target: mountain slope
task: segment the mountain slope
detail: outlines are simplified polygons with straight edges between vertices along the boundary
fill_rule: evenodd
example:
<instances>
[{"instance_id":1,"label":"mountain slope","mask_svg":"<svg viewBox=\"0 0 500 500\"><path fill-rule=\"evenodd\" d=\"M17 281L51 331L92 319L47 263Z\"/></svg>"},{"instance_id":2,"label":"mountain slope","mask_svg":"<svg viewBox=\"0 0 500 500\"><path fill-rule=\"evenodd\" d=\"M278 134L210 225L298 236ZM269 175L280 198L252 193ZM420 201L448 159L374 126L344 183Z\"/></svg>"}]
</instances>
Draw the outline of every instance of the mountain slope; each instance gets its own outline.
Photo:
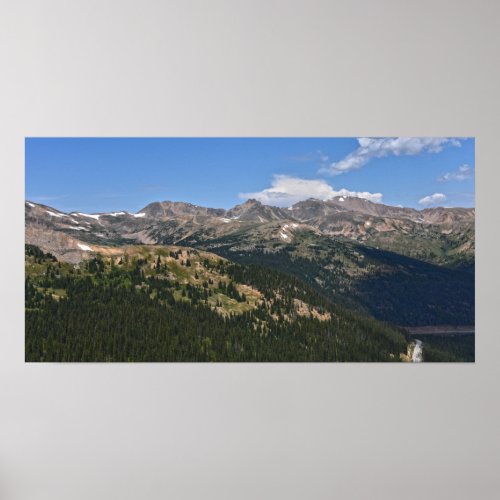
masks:
<instances>
[{"instance_id":1,"label":"mountain slope","mask_svg":"<svg viewBox=\"0 0 500 500\"><path fill-rule=\"evenodd\" d=\"M188 248L138 246L101 249L101 255L95 254L76 266L60 261L36 247L28 244L26 251L26 361L397 361L406 358L407 340L399 330L333 305L301 282L281 273L256 266L239 266L212 254Z\"/></svg>"},{"instance_id":2,"label":"mountain slope","mask_svg":"<svg viewBox=\"0 0 500 500\"><path fill-rule=\"evenodd\" d=\"M373 203L363 199L352 197L338 197L328 201L310 200L298 203L292 207L293 217L297 220L306 223L326 236L341 237L430 262L441 264L457 264L464 262L469 264L474 260L475 242L474 228L475 220L475 209L453 208L434 208L418 211L414 209L395 207Z\"/></svg>"},{"instance_id":3,"label":"mountain slope","mask_svg":"<svg viewBox=\"0 0 500 500\"><path fill-rule=\"evenodd\" d=\"M331 301L369 314L384 321L407 326L446 324L474 324L474 273L472 269L451 268L440 266L410 258L399 254L369 247L348 241L325 238L321 235L297 227L285 229L290 236L288 242L268 244L264 243L249 245L244 235L230 235L207 243L202 247L241 263L255 263L293 275L317 290Z\"/></svg>"}]
</instances>

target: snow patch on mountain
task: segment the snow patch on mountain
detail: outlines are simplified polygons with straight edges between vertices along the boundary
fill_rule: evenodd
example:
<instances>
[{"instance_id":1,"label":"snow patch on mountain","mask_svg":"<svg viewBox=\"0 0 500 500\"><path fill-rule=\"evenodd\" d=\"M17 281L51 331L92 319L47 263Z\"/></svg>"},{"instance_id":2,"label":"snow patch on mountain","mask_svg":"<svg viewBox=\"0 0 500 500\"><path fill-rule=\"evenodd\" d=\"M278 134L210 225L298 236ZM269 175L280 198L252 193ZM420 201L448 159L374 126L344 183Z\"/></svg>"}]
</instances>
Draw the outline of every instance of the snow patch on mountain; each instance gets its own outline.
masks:
<instances>
[{"instance_id":1,"label":"snow patch on mountain","mask_svg":"<svg viewBox=\"0 0 500 500\"><path fill-rule=\"evenodd\" d=\"M133 214L134 217L137 218L142 218L146 216L146 213L142 212L142 213Z\"/></svg>"},{"instance_id":2,"label":"snow patch on mountain","mask_svg":"<svg viewBox=\"0 0 500 500\"><path fill-rule=\"evenodd\" d=\"M77 213L77 215L83 216L85 217L92 218L96 220L99 220L100 215L93 214Z\"/></svg>"},{"instance_id":3,"label":"snow patch on mountain","mask_svg":"<svg viewBox=\"0 0 500 500\"><path fill-rule=\"evenodd\" d=\"M83 251L92 251L91 247L90 247L87 245L82 244L78 243L78 247Z\"/></svg>"},{"instance_id":4,"label":"snow patch on mountain","mask_svg":"<svg viewBox=\"0 0 500 500\"><path fill-rule=\"evenodd\" d=\"M46 211L50 216L55 217L61 218L63 217L67 217L67 215L65 214L58 214L48 210Z\"/></svg>"}]
</instances>

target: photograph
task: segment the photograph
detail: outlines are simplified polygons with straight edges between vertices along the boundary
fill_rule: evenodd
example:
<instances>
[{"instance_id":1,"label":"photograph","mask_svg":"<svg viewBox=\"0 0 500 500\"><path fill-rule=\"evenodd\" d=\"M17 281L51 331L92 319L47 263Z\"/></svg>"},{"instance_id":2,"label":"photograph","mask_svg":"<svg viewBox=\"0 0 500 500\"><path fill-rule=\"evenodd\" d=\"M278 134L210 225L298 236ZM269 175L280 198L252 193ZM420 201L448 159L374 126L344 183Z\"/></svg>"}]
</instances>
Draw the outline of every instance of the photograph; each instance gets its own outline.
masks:
<instances>
[{"instance_id":1,"label":"photograph","mask_svg":"<svg viewBox=\"0 0 500 500\"><path fill-rule=\"evenodd\" d=\"M475 362L475 140L465 137L236 138L29 138L25 142L25 361L34 362Z\"/></svg>"}]
</instances>

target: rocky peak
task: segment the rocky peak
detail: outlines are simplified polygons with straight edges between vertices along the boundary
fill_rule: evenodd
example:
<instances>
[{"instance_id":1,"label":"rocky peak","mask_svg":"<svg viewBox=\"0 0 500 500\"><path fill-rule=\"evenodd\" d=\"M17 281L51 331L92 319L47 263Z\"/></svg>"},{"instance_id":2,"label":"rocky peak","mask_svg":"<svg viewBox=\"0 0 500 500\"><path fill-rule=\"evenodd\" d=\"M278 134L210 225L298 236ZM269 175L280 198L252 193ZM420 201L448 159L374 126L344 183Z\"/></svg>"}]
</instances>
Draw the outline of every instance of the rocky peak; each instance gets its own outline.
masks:
<instances>
[{"instance_id":1,"label":"rocky peak","mask_svg":"<svg viewBox=\"0 0 500 500\"><path fill-rule=\"evenodd\" d=\"M142 209L140 212L152 217L160 219L181 216L196 216L200 215L209 216L222 216L226 212L222 209L218 209L203 207L189 203L183 202L164 201L160 202L155 202L151 203Z\"/></svg>"},{"instance_id":2,"label":"rocky peak","mask_svg":"<svg viewBox=\"0 0 500 500\"><path fill-rule=\"evenodd\" d=\"M272 221L273 220L278 220L290 218L290 213L287 213L286 209L264 205L259 201L254 199L250 199L245 202L234 207L226 212L226 217L246 221L254 221L263 223Z\"/></svg>"}]
</instances>

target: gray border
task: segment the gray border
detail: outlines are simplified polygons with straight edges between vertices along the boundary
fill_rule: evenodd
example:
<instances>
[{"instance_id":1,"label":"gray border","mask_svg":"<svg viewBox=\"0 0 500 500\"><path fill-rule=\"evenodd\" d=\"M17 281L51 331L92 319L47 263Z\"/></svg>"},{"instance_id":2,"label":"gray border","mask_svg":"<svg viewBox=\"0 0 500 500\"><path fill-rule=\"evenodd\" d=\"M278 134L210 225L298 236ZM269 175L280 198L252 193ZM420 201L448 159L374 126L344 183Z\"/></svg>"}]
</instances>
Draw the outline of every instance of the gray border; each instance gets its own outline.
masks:
<instances>
[{"instance_id":1,"label":"gray border","mask_svg":"<svg viewBox=\"0 0 500 500\"><path fill-rule=\"evenodd\" d=\"M498 364L499 341L496 325L498 269L497 139L499 71L498 64L500 3L486 0L402 2L396 0L364 1L147 1L141 2L4 0L0 6L1 60L0 98L2 251L0 363L0 497L11 500L202 498L215 499L294 498L441 499L496 499L500 488ZM438 365L406 366L347 364L317 365L32 365L23 363L23 149L25 136L337 136L394 134L476 136L477 165L477 352L475 365Z\"/></svg>"}]
</instances>

